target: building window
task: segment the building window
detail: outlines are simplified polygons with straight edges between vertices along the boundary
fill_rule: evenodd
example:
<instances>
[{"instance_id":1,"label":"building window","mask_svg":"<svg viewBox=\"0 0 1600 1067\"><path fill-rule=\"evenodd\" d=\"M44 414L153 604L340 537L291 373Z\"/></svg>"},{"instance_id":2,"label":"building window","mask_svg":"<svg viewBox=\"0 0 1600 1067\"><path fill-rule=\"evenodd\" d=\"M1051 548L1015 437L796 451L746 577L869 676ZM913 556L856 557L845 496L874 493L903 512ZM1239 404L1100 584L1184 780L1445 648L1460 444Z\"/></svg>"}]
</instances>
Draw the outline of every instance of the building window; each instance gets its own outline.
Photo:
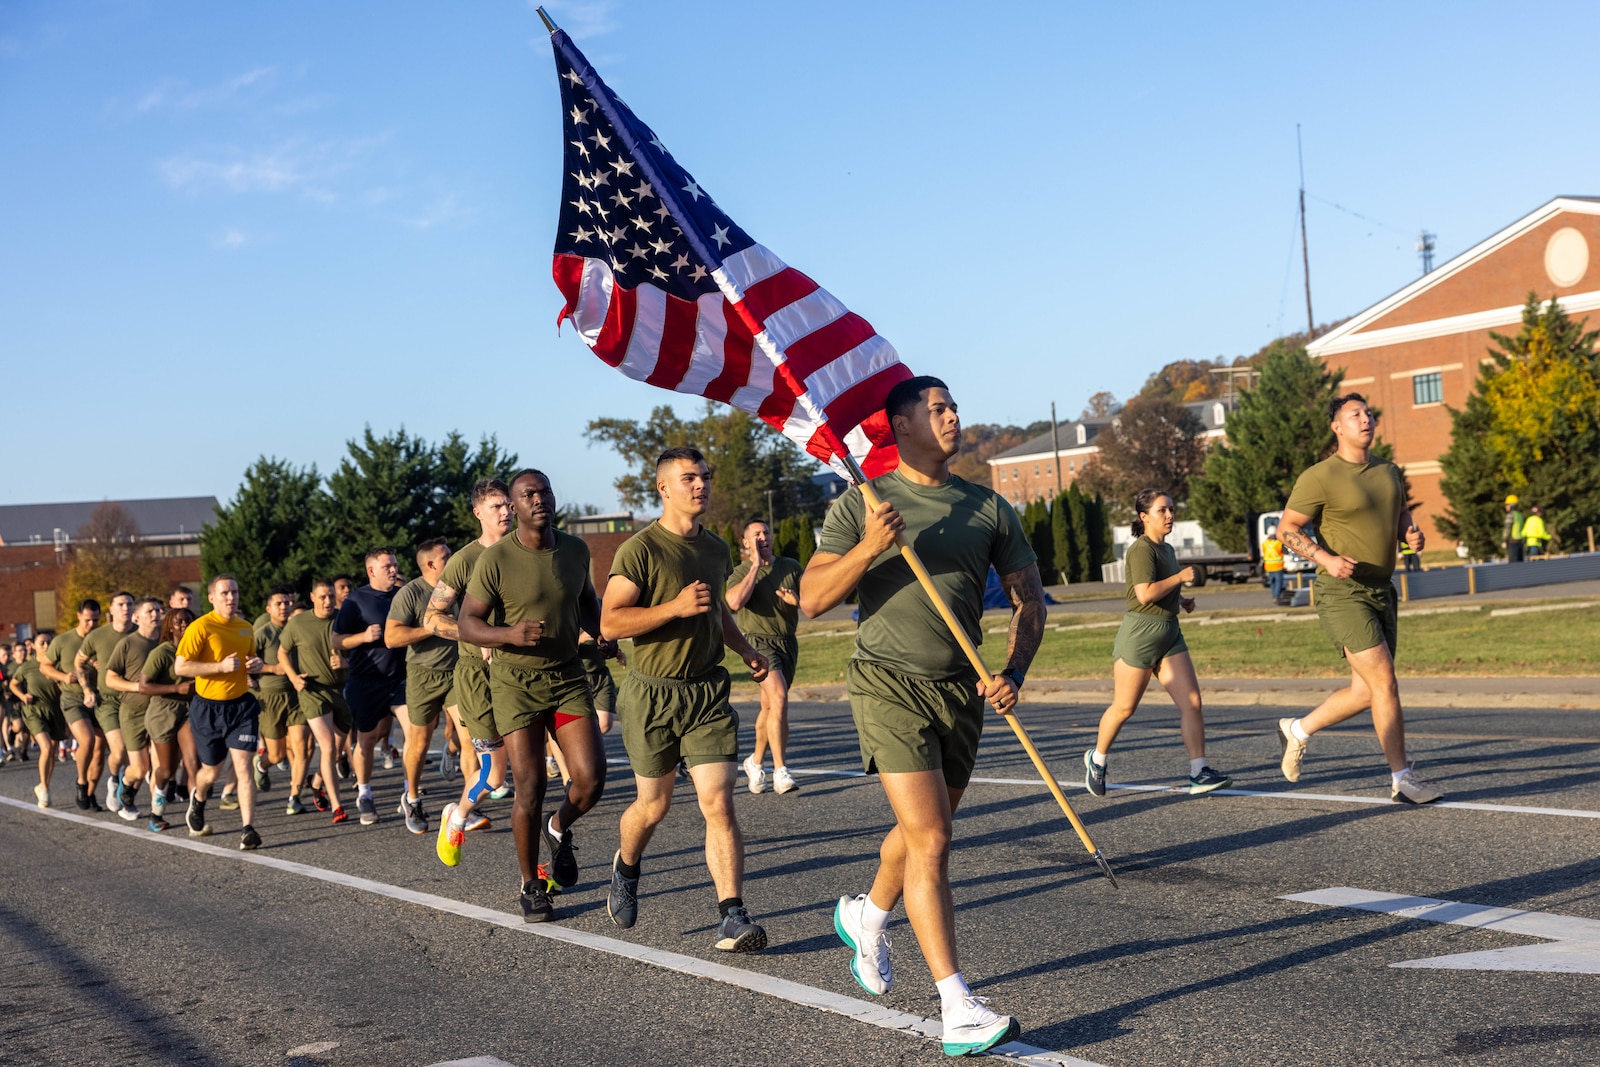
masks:
<instances>
[{"instance_id":1,"label":"building window","mask_svg":"<svg viewBox=\"0 0 1600 1067\"><path fill-rule=\"evenodd\" d=\"M1442 373L1433 373L1421 374L1413 376L1414 405L1434 404L1442 402Z\"/></svg>"},{"instance_id":2,"label":"building window","mask_svg":"<svg viewBox=\"0 0 1600 1067\"><path fill-rule=\"evenodd\" d=\"M1053 468L1053 464L1047 464L1045 467L1045 471L1046 475L1053 475L1054 471Z\"/></svg>"},{"instance_id":3,"label":"building window","mask_svg":"<svg viewBox=\"0 0 1600 1067\"><path fill-rule=\"evenodd\" d=\"M1086 444L1087 435L1085 426L1081 423L1076 426L1076 436L1077 444L1081 446Z\"/></svg>"},{"instance_id":4,"label":"building window","mask_svg":"<svg viewBox=\"0 0 1600 1067\"><path fill-rule=\"evenodd\" d=\"M1034 466L1034 471L1036 477L1040 475L1040 465L1036 463Z\"/></svg>"},{"instance_id":5,"label":"building window","mask_svg":"<svg viewBox=\"0 0 1600 1067\"><path fill-rule=\"evenodd\" d=\"M999 481L1004 482L1007 477L1005 469L1001 468L999 472Z\"/></svg>"},{"instance_id":6,"label":"building window","mask_svg":"<svg viewBox=\"0 0 1600 1067\"><path fill-rule=\"evenodd\" d=\"M1019 479L1019 468L1014 467L1011 472L1013 480Z\"/></svg>"},{"instance_id":7,"label":"building window","mask_svg":"<svg viewBox=\"0 0 1600 1067\"><path fill-rule=\"evenodd\" d=\"M1075 464L1075 460L1069 460L1069 471L1075 472L1076 468Z\"/></svg>"}]
</instances>

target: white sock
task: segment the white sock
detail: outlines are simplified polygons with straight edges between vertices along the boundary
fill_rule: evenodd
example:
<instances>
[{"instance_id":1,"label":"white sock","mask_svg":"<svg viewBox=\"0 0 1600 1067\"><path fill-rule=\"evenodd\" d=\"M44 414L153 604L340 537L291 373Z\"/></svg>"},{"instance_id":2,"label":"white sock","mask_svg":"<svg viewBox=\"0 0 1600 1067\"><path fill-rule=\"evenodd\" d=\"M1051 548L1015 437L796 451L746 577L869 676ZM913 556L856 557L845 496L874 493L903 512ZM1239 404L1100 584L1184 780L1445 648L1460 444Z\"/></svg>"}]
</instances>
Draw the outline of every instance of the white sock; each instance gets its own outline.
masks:
<instances>
[{"instance_id":1,"label":"white sock","mask_svg":"<svg viewBox=\"0 0 1600 1067\"><path fill-rule=\"evenodd\" d=\"M971 992L959 971L935 983L940 995L942 1013L948 1014L954 1008L959 1008L966 997L970 996Z\"/></svg>"},{"instance_id":2,"label":"white sock","mask_svg":"<svg viewBox=\"0 0 1600 1067\"><path fill-rule=\"evenodd\" d=\"M1105 768L1107 764L1107 754L1096 749L1092 755L1093 762L1101 768Z\"/></svg>"},{"instance_id":3,"label":"white sock","mask_svg":"<svg viewBox=\"0 0 1600 1067\"><path fill-rule=\"evenodd\" d=\"M560 838L561 832L555 828L555 816L554 812L548 821L547 825L549 833L556 838Z\"/></svg>"},{"instance_id":4,"label":"white sock","mask_svg":"<svg viewBox=\"0 0 1600 1067\"><path fill-rule=\"evenodd\" d=\"M371 795L371 787L369 783L358 785L358 799L362 798L366 798L370 799Z\"/></svg>"},{"instance_id":5,"label":"white sock","mask_svg":"<svg viewBox=\"0 0 1600 1067\"><path fill-rule=\"evenodd\" d=\"M1310 736L1304 729L1301 724L1301 720L1297 718L1291 722L1290 731L1297 741L1308 742Z\"/></svg>"},{"instance_id":6,"label":"white sock","mask_svg":"<svg viewBox=\"0 0 1600 1067\"><path fill-rule=\"evenodd\" d=\"M420 797L408 790L406 796L408 804L414 805L419 803Z\"/></svg>"},{"instance_id":7,"label":"white sock","mask_svg":"<svg viewBox=\"0 0 1600 1067\"><path fill-rule=\"evenodd\" d=\"M1392 780L1393 786L1397 788L1404 777L1410 773L1409 767L1397 772L1392 772Z\"/></svg>"},{"instance_id":8,"label":"white sock","mask_svg":"<svg viewBox=\"0 0 1600 1067\"><path fill-rule=\"evenodd\" d=\"M1191 777L1197 777L1207 766L1207 760L1203 757L1189 760L1190 765Z\"/></svg>"},{"instance_id":9,"label":"white sock","mask_svg":"<svg viewBox=\"0 0 1600 1067\"><path fill-rule=\"evenodd\" d=\"M885 930L890 920L891 913L880 908L873 902L868 894L863 900L861 912L861 925L864 932L871 934L880 933Z\"/></svg>"},{"instance_id":10,"label":"white sock","mask_svg":"<svg viewBox=\"0 0 1600 1067\"><path fill-rule=\"evenodd\" d=\"M458 809L449 816L448 822L451 828L459 830L464 830L466 823L466 817L461 814Z\"/></svg>"},{"instance_id":11,"label":"white sock","mask_svg":"<svg viewBox=\"0 0 1600 1067\"><path fill-rule=\"evenodd\" d=\"M774 773L781 772L787 773L786 765L780 765L774 764Z\"/></svg>"}]
</instances>

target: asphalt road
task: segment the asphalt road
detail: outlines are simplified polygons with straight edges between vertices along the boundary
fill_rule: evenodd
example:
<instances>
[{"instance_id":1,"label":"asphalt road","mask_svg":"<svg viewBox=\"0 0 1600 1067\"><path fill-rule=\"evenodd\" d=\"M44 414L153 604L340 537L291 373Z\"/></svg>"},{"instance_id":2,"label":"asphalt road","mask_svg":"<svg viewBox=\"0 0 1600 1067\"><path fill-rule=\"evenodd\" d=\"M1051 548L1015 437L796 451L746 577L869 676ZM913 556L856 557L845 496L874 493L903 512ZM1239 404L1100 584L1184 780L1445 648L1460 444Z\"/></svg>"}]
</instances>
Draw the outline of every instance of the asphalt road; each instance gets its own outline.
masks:
<instances>
[{"instance_id":1,"label":"asphalt road","mask_svg":"<svg viewBox=\"0 0 1600 1067\"><path fill-rule=\"evenodd\" d=\"M495 829L470 836L462 867L446 870L393 813L399 772L379 772L382 823L369 828L283 813L281 782L257 822L267 846L249 858L233 850L237 816L211 810L219 834L194 847L177 832L156 836L104 814L83 819L72 806L70 770L57 771L57 817L30 807L33 763L0 767L0 819L0 1064L153 1064L430 1065L453 1061L513 1064L939 1064L945 1057L917 1023L938 1013L933 988L902 916L892 928L898 982L882 999L857 988L830 923L833 900L866 889L889 811L876 782L861 778L847 705L815 702L794 708L793 768L810 772L791 796L738 794L737 810L749 844L747 902L772 937L768 952L730 958L712 949L715 899L701 859L699 818L686 787L645 861L639 925L621 932L604 915L604 878L632 780L617 766L604 801L576 830L584 880L558 899L559 924L526 928L514 916L516 872L505 803L491 807ZM1316 737L1298 787L1280 779L1272 707L1208 709L1211 760L1236 777L1237 794L1192 798L1172 790L1188 773L1170 706L1142 710L1112 753L1111 783L1107 799L1086 796L1078 769L1100 708L1028 704L1025 722L1122 881L1118 892L1098 873L1005 726L993 723L960 816L951 865L964 970L975 989L1024 1022L1023 1043L1073 1061L1109 1065L1578 1064L1600 1061L1593 974L1494 969L1478 956L1457 967L1397 965L1436 957L1548 944L1501 914L1438 907L1412 917L1282 898L1341 887L1557 915L1557 962L1510 952L1496 966L1600 968L1595 814L1600 813L1600 712L1425 709L1409 713L1413 758L1465 808L1388 805L1386 772L1365 719ZM431 779L430 812L448 791Z\"/></svg>"}]
</instances>

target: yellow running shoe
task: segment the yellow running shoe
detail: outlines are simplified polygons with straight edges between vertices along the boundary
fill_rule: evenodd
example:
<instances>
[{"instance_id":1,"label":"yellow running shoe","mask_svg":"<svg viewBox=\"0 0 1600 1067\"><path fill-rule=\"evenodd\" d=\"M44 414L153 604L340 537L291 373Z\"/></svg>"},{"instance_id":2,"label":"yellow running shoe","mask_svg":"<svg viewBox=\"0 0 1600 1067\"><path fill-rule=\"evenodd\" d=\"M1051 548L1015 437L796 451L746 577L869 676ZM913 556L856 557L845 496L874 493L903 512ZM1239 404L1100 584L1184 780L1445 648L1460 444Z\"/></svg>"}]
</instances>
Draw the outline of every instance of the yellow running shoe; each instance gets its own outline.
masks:
<instances>
[{"instance_id":1,"label":"yellow running shoe","mask_svg":"<svg viewBox=\"0 0 1600 1067\"><path fill-rule=\"evenodd\" d=\"M454 802L444 807L436 840L436 853L439 859L444 865L453 867L458 865L465 834L463 830L452 825L452 820L457 807Z\"/></svg>"}]
</instances>

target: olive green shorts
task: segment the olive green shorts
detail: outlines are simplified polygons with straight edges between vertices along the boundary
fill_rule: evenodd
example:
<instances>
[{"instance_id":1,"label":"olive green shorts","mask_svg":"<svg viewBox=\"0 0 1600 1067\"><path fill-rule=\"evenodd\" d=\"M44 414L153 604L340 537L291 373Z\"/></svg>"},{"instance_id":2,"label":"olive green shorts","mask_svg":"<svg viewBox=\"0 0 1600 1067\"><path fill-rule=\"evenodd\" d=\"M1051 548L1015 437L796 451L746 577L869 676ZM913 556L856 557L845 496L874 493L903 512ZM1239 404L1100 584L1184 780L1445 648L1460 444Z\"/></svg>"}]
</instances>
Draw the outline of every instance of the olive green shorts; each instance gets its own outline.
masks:
<instances>
[{"instance_id":1,"label":"olive green shorts","mask_svg":"<svg viewBox=\"0 0 1600 1067\"><path fill-rule=\"evenodd\" d=\"M975 672L937 681L904 674L874 662L852 659L847 673L847 687L866 774L941 770L949 788L965 788L971 777L984 724L985 702L978 692Z\"/></svg>"},{"instance_id":2,"label":"olive green shorts","mask_svg":"<svg viewBox=\"0 0 1600 1067\"><path fill-rule=\"evenodd\" d=\"M60 711L69 725L84 719L92 719L92 711L83 705L81 694L69 692L63 690L59 699Z\"/></svg>"},{"instance_id":3,"label":"olive green shorts","mask_svg":"<svg viewBox=\"0 0 1600 1067\"><path fill-rule=\"evenodd\" d=\"M527 727L548 725L553 734L556 714L575 717L591 716L594 711L593 696L581 664L578 660L552 669L526 668L506 662L511 657L497 656L489 668L490 687L496 728L501 738Z\"/></svg>"},{"instance_id":4,"label":"olive green shorts","mask_svg":"<svg viewBox=\"0 0 1600 1067\"><path fill-rule=\"evenodd\" d=\"M1349 652L1361 652L1385 643L1392 657L1397 649L1397 592L1389 581L1371 585L1351 579L1339 579L1320 574L1313 583L1316 611L1324 631L1342 656Z\"/></svg>"},{"instance_id":5,"label":"olive green shorts","mask_svg":"<svg viewBox=\"0 0 1600 1067\"><path fill-rule=\"evenodd\" d=\"M297 707L307 725L324 716L330 716L335 734L345 734L354 728L354 717L340 689L309 681L305 688L297 693Z\"/></svg>"},{"instance_id":6,"label":"olive green shorts","mask_svg":"<svg viewBox=\"0 0 1600 1067\"><path fill-rule=\"evenodd\" d=\"M690 768L704 764L737 762L739 717L729 702L729 675L721 666L693 679L660 679L630 670L619 689L617 702L625 750L634 773L647 779L670 775L681 758Z\"/></svg>"},{"instance_id":7,"label":"olive green shorts","mask_svg":"<svg viewBox=\"0 0 1600 1067\"><path fill-rule=\"evenodd\" d=\"M456 706L454 684L455 670L439 670L408 666L406 676L406 703L408 719L413 726L430 726L437 722L444 708Z\"/></svg>"},{"instance_id":8,"label":"olive green shorts","mask_svg":"<svg viewBox=\"0 0 1600 1067\"><path fill-rule=\"evenodd\" d=\"M755 650L767 658L770 670L781 674L787 686L792 686L798 659L798 641L793 637L776 637L764 635L747 635L747 639Z\"/></svg>"},{"instance_id":9,"label":"olive green shorts","mask_svg":"<svg viewBox=\"0 0 1600 1067\"><path fill-rule=\"evenodd\" d=\"M51 741L58 742L68 740L70 733L67 720L58 704L50 703L36 696L32 703L23 705L21 710L25 728L31 736L48 735Z\"/></svg>"},{"instance_id":10,"label":"olive green shorts","mask_svg":"<svg viewBox=\"0 0 1600 1067\"><path fill-rule=\"evenodd\" d=\"M96 705L93 711L93 715L95 723L103 733L121 730L119 704L107 702L102 695L97 697Z\"/></svg>"},{"instance_id":11,"label":"olive green shorts","mask_svg":"<svg viewBox=\"0 0 1600 1067\"><path fill-rule=\"evenodd\" d=\"M287 690L263 687L258 692L259 713L258 726L260 735L265 738L276 740L285 738L292 714L297 704L296 693L292 688Z\"/></svg>"},{"instance_id":12,"label":"olive green shorts","mask_svg":"<svg viewBox=\"0 0 1600 1067\"><path fill-rule=\"evenodd\" d=\"M119 708L120 729L126 749L130 752L137 752L147 747L150 740L146 722L147 705L132 706L125 700Z\"/></svg>"},{"instance_id":13,"label":"olive green shorts","mask_svg":"<svg viewBox=\"0 0 1600 1067\"><path fill-rule=\"evenodd\" d=\"M479 656L463 654L458 661L454 675L454 690L458 717L473 741L498 740L500 736L495 723L491 690L489 668Z\"/></svg>"},{"instance_id":14,"label":"olive green shorts","mask_svg":"<svg viewBox=\"0 0 1600 1067\"><path fill-rule=\"evenodd\" d=\"M615 713L618 688L610 670L602 663L597 669L585 669L586 679L590 688L596 710L611 713Z\"/></svg>"},{"instance_id":15,"label":"olive green shorts","mask_svg":"<svg viewBox=\"0 0 1600 1067\"><path fill-rule=\"evenodd\" d=\"M1177 620L1130 612L1123 617L1114 642L1113 657L1129 666L1143 670L1159 670L1161 663L1166 657L1189 651Z\"/></svg>"},{"instance_id":16,"label":"olive green shorts","mask_svg":"<svg viewBox=\"0 0 1600 1067\"><path fill-rule=\"evenodd\" d=\"M172 742L189 719L189 701L154 695L150 699L145 716L145 728L151 742L161 744Z\"/></svg>"}]
</instances>

